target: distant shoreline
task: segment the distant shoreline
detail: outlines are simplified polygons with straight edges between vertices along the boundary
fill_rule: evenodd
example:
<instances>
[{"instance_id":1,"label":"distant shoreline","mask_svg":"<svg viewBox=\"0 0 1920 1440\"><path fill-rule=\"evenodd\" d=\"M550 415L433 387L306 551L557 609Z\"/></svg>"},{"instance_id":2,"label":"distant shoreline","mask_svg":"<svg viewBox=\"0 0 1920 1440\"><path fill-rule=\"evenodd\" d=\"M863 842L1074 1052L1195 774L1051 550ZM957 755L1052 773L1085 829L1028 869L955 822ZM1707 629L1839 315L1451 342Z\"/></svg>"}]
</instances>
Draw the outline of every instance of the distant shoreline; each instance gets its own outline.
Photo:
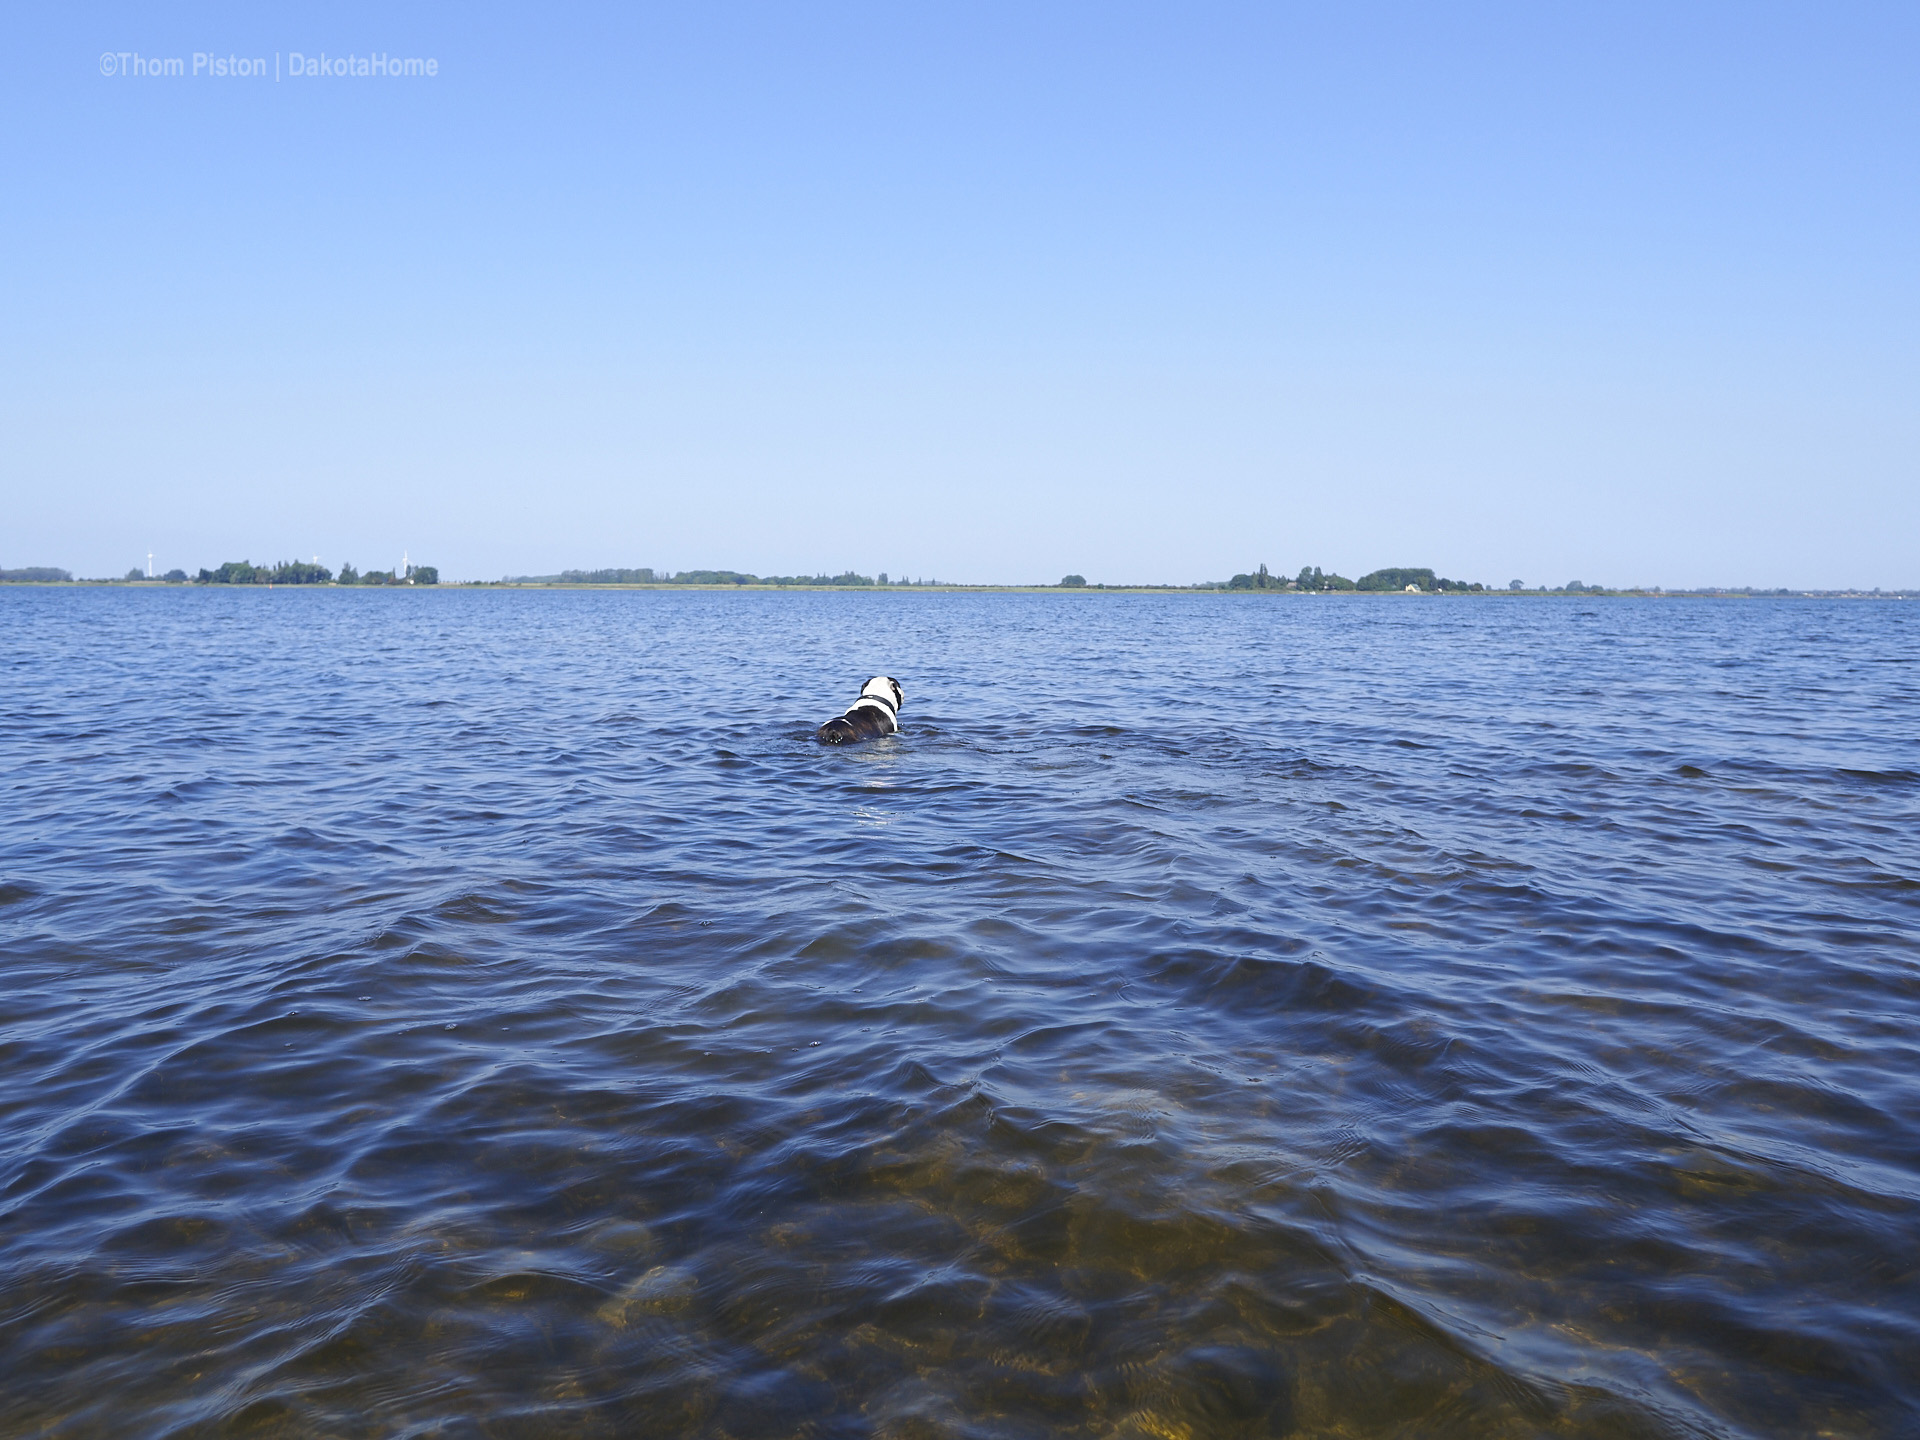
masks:
<instances>
[{"instance_id":1,"label":"distant shoreline","mask_svg":"<svg viewBox=\"0 0 1920 1440\"><path fill-rule=\"evenodd\" d=\"M1477 600L1543 598L1560 600L1649 599L1799 600L1804 599L1920 600L1920 590L1804 590L1783 588L1619 589L1542 589L1421 592L1366 590L1231 589L1215 585L978 585L955 583L845 586L658 582L566 582L442 581L433 585L249 584L244 585L139 579L84 578L69 580L0 581L0 590L133 588L157 590L196 589L234 591L285 589L356 592L526 591L624 592L629 591L886 594L979 594L1170 595L1307 599L1422 599Z\"/></svg>"}]
</instances>

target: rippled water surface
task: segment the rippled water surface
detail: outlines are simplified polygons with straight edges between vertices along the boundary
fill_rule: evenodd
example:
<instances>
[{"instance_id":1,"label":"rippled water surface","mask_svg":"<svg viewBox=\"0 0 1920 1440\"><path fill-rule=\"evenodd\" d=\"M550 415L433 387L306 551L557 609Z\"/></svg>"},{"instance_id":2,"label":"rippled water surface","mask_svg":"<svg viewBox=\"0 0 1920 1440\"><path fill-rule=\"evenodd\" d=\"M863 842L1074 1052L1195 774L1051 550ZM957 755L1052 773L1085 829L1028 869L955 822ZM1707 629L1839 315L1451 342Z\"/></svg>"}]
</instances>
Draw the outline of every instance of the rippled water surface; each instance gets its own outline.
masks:
<instances>
[{"instance_id":1,"label":"rippled water surface","mask_svg":"<svg viewBox=\"0 0 1920 1440\"><path fill-rule=\"evenodd\" d=\"M1920 1414L1920 605L1888 603L1072 595L43 590L0 591L0 1434L21 1435L571 1436L1913 1436ZM906 687L901 736L827 750L810 733L879 671Z\"/></svg>"}]
</instances>

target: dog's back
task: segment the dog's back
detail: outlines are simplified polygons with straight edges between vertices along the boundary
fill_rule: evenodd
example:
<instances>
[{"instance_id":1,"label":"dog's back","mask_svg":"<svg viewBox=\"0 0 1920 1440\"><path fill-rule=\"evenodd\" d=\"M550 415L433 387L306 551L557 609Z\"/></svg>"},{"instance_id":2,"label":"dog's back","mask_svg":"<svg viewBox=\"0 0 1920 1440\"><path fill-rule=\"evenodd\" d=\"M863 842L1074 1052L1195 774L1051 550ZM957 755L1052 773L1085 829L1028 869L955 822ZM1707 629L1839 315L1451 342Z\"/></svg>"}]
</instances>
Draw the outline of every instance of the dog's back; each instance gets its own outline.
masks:
<instances>
[{"instance_id":1,"label":"dog's back","mask_svg":"<svg viewBox=\"0 0 1920 1440\"><path fill-rule=\"evenodd\" d=\"M898 731L897 713L904 699L903 689L893 677L877 676L868 681L858 698L843 715L822 724L815 737L824 744L842 744L884 736Z\"/></svg>"}]
</instances>

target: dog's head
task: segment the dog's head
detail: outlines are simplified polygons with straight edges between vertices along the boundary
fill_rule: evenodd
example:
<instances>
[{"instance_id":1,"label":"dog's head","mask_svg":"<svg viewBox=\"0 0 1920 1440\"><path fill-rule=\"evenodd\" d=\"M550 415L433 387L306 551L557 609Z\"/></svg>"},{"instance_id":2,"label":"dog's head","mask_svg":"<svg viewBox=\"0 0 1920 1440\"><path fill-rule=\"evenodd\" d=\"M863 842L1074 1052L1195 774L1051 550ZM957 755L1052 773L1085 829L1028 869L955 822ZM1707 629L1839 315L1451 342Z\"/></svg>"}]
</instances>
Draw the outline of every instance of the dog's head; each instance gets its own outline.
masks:
<instances>
[{"instance_id":1,"label":"dog's head","mask_svg":"<svg viewBox=\"0 0 1920 1440\"><path fill-rule=\"evenodd\" d=\"M862 697L873 696L886 700L891 704L896 712L902 707L904 697L903 690L897 681L888 676L875 676L866 683L861 692Z\"/></svg>"}]
</instances>

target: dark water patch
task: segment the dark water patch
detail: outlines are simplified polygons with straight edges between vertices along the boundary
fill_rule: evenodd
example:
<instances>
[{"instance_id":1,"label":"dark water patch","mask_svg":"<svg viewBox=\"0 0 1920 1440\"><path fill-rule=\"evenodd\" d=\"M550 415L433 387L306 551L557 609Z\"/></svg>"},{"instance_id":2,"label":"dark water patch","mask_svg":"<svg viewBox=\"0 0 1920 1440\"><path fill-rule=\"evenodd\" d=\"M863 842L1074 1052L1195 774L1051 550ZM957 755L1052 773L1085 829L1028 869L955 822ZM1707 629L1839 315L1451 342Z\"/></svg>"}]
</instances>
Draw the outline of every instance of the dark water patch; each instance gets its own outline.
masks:
<instances>
[{"instance_id":1,"label":"dark water patch","mask_svg":"<svg viewBox=\"0 0 1920 1440\"><path fill-rule=\"evenodd\" d=\"M1837 773L1852 781L1863 781L1873 785L1909 786L1920 783L1920 772L1906 769L1876 770L1851 769L1842 767Z\"/></svg>"}]
</instances>

